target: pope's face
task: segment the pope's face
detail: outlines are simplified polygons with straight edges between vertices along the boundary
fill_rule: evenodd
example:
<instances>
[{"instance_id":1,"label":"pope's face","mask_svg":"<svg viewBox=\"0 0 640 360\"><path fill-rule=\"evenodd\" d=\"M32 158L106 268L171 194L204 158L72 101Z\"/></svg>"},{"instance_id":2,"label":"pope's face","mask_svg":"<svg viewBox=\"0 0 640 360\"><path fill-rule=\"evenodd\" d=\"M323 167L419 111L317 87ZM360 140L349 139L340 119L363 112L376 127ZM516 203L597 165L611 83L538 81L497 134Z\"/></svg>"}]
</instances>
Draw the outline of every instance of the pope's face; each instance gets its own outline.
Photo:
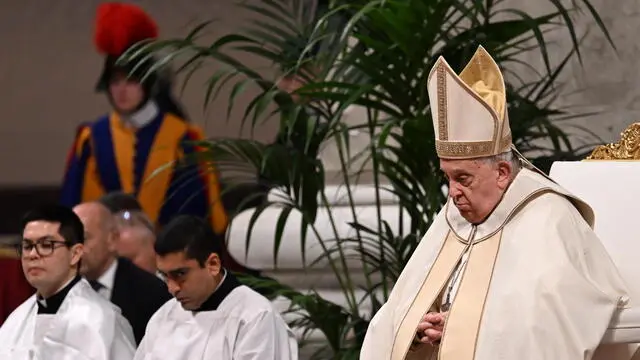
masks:
<instances>
[{"instance_id":1,"label":"pope's face","mask_svg":"<svg viewBox=\"0 0 640 360\"><path fill-rule=\"evenodd\" d=\"M27 280L42 296L50 296L62 287L76 272L77 265L82 255L82 243L69 246L59 232L60 224L46 221L34 221L26 224L23 233L21 260L24 273Z\"/></svg>"},{"instance_id":2,"label":"pope's face","mask_svg":"<svg viewBox=\"0 0 640 360\"><path fill-rule=\"evenodd\" d=\"M181 304L184 309L189 310L196 310L203 304L214 291L219 283L219 277L221 270L221 263L217 254L211 254L202 266L197 260L188 258L183 251L168 254L164 256L157 256L156 260L157 264L158 270L163 276L167 285L168 290Z\"/></svg>"},{"instance_id":3,"label":"pope's face","mask_svg":"<svg viewBox=\"0 0 640 360\"><path fill-rule=\"evenodd\" d=\"M482 223L490 214L500 201L502 195L508 186L511 178L512 170L511 166L507 161L493 162L481 160L456 160L440 159L440 167L448 180L449 196L463 217L471 223L476 224Z\"/></svg>"}]
</instances>

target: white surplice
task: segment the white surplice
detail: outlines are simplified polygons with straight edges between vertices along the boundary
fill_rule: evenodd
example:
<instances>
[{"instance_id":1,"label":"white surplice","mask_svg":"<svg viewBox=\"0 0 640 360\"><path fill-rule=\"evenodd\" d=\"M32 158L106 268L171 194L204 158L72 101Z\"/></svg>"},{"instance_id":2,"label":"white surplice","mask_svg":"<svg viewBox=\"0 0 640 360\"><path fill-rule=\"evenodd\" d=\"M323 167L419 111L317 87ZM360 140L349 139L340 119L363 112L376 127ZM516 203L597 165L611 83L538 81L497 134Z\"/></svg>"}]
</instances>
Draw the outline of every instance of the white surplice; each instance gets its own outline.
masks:
<instances>
[{"instance_id":1,"label":"white surplice","mask_svg":"<svg viewBox=\"0 0 640 360\"><path fill-rule=\"evenodd\" d=\"M228 360L298 360L298 346L295 336L278 312L266 298L243 284L232 290L222 301L216 310L192 312L184 309L176 299L170 300L155 313L148 323L146 333L136 353L135 360L194 360L205 359Z\"/></svg>"},{"instance_id":2,"label":"white surplice","mask_svg":"<svg viewBox=\"0 0 640 360\"><path fill-rule=\"evenodd\" d=\"M396 282L388 300L371 321L361 351L360 360L438 359L443 360L580 360L591 359L612 318L628 301L626 286L604 247L591 228L593 214L588 206L545 177L527 169L522 169L494 211L484 223L476 226L467 222L450 202L435 219ZM421 318L427 311L442 311L439 300L450 294L452 282L456 284L441 343L437 346L412 344Z\"/></svg>"},{"instance_id":3,"label":"white surplice","mask_svg":"<svg viewBox=\"0 0 640 360\"><path fill-rule=\"evenodd\" d=\"M135 353L135 343L131 326L121 314L119 309L94 291L86 280L79 280L69 291L57 312L51 315L37 314L38 310L36 295L32 296L14 311L0 329L0 360L131 360Z\"/></svg>"}]
</instances>

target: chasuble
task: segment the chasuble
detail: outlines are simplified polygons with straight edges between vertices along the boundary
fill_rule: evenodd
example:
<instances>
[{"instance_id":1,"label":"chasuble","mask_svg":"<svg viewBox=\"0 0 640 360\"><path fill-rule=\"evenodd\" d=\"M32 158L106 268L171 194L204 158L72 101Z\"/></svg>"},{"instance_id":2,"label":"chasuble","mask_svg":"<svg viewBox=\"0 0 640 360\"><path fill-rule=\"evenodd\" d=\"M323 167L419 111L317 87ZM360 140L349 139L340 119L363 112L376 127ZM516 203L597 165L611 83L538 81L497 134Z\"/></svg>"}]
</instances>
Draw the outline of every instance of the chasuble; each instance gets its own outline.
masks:
<instances>
[{"instance_id":1,"label":"chasuble","mask_svg":"<svg viewBox=\"0 0 640 360\"><path fill-rule=\"evenodd\" d=\"M593 213L588 206L542 175L525 168L521 170L492 214L482 224L473 225L464 220L450 200L439 214L412 256L395 285L389 298L370 323L361 352L361 360L438 359L443 360L558 360L591 359L615 312L624 307L628 300L625 284L600 241L592 230ZM458 279L457 291L453 297L440 344L435 346L414 343L417 326L427 311L442 311L441 299L447 296L451 279L465 253L468 257Z\"/></svg>"}]
</instances>

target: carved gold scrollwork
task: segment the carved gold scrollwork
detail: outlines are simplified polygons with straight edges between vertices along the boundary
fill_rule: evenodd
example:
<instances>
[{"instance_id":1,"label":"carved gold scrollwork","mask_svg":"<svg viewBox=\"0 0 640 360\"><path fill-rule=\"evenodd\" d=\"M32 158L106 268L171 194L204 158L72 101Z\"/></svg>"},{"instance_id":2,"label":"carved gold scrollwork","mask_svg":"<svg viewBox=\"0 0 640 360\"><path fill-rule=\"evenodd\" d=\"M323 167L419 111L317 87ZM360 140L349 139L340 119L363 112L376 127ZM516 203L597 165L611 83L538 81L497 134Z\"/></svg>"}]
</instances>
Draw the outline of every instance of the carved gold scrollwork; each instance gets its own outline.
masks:
<instances>
[{"instance_id":1,"label":"carved gold scrollwork","mask_svg":"<svg viewBox=\"0 0 640 360\"><path fill-rule=\"evenodd\" d=\"M632 124L621 133L621 139L616 143L607 144L596 147L586 159L587 160L640 160L640 122Z\"/></svg>"}]
</instances>

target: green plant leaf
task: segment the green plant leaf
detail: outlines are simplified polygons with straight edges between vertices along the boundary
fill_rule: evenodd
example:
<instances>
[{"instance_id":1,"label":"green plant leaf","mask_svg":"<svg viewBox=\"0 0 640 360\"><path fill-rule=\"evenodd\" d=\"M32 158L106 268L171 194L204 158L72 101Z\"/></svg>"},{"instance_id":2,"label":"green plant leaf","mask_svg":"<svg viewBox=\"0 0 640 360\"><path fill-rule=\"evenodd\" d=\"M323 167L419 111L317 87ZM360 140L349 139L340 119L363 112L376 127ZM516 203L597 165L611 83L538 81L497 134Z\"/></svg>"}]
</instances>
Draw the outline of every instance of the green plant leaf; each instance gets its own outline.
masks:
<instances>
[{"instance_id":1,"label":"green plant leaf","mask_svg":"<svg viewBox=\"0 0 640 360\"><path fill-rule=\"evenodd\" d=\"M162 40L142 45L138 57L154 51L170 50L160 61L166 63L186 59L180 68L189 78L208 61L216 64L203 89L205 105L229 88L227 118L247 86L258 90L243 107L240 128L252 130L269 120L278 123L278 133L273 142L263 143L245 139L212 139L201 144L205 149L195 160L219 171L226 190L252 184L258 189L239 204L255 204L247 233L253 233L256 219L265 211L279 210L280 214L274 225L274 264L283 245L285 229L293 211L301 215L298 240L301 244L303 261L307 265L307 236L318 237L322 255L310 260L311 266L328 263L349 305L343 308L312 293L300 293L271 279L259 285L289 299L301 316L292 324L307 331L318 329L327 337L327 347L315 355L336 359L356 359L370 318L387 299L389 290L420 242L447 199L442 187L447 183L439 171L427 83L430 70L440 55L455 69L460 71L481 44L490 52L505 74L510 126L515 146L545 172L555 160L580 158L589 153L593 144L576 145L576 138L595 138L588 130L568 126L566 119L589 115L574 109L556 106L564 88L558 81L572 59L581 59L579 48L582 40L573 21L583 8L612 44L610 36L593 6L586 0L572 0L571 7L559 0L549 0L551 12L536 17L500 0L355 0L335 3L316 14L304 0L266 0L259 3L243 2L240 6L251 13L253 21L236 32L222 35L209 44L200 44L206 24L198 25L186 38ZM320 156L329 144L338 152L340 173L337 177L349 190L368 175L375 189L375 219L363 219L350 191L348 195L352 218L345 219L322 213L333 206L324 191L329 179ZM557 28L566 29L572 45L555 64L549 57L548 33ZM353 284L346 260L359 262L366 277L364 287ZM392 194L400 211L395 216L381 211L383 194ZM521 59L540 55L545 69L537 69ZM258 62L272 64L276 74L245 62L249 58ZM373 311L365 316L359 315L359 304L370 303ZM526 79L513 69L523 65L531 68ZM354 232L346 235L336 230L346 222ZM285 91L288 80L300 84L296 89ZM327 232L317 226L327 226L332 234L321 239ZM352 108L366 114L356 118ZM249 235L244 244L249 249ZM323 215L322 225L316 219Z\"/></svg>"}]
</instances>

